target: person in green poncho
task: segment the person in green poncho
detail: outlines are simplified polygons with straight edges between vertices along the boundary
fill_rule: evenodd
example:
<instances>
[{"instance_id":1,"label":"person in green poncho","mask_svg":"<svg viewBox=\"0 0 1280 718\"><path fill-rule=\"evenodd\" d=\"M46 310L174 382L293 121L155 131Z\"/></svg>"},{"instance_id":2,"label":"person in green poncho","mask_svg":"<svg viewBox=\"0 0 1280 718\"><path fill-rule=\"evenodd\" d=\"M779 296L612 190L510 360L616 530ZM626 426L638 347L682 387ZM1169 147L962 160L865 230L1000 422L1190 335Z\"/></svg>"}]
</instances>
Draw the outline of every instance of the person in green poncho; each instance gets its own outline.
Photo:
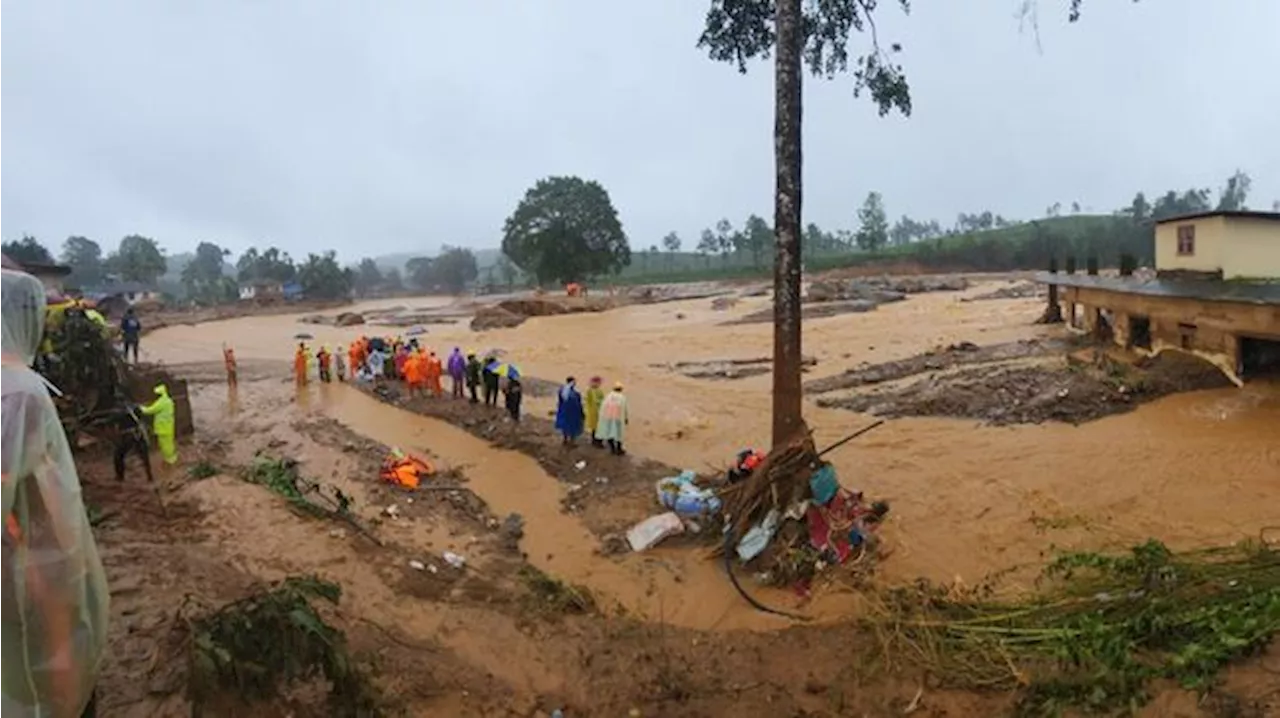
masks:
<instances>
[{"instance_id":1,"label":"person in green poncho","mask_svg":"<svg viewBox=\"0 0 1280 718\"><path fill-rule=\"evenodd\" d=\"M153 427L159 449L165 463L171 465L176 463L178 459L175 440L175 405L168 392L167 385L159 384L153 389L158 398L151 403L140 408L142 413L154 417Z\"/></svg>"},{"instance_id":2,"label":"person in green poncho","mask_svg":"<svg viewBox=\"0 0 1280 718\"><path fill-rule=\"evenodd\" d=\"M584 395L583 401L585 410L585 429L591 441L592 445L601 449L604 445L602 440L596 436L599 421L600 407L604 400L604 393L602 387L602 377L595 376L590 379L589 386Z\"/></svg>"}]
</instances>

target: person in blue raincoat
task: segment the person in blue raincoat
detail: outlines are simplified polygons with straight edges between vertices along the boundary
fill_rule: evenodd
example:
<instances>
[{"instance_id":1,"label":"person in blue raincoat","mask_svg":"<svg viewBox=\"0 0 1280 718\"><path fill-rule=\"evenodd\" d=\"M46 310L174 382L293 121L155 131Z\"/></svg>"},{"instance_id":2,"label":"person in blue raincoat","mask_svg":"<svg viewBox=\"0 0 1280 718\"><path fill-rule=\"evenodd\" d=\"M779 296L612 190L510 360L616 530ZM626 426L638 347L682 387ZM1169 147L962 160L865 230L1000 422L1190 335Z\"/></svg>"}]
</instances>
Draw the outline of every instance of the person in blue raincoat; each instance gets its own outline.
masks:
<instances>
[{"instance_id":1,"label":"person in blue raincoat","mask_svg":"<svg viewBox=\"0 0 1280 718\"><path fill-rule=\"evenodd\" d=\"M574 377L569 376L559 392L555 422L555 427L562 435L564 445L572 445L583 431L584 419L584 409L581 395L576 388Z\"/></svg>"}]
</instances>

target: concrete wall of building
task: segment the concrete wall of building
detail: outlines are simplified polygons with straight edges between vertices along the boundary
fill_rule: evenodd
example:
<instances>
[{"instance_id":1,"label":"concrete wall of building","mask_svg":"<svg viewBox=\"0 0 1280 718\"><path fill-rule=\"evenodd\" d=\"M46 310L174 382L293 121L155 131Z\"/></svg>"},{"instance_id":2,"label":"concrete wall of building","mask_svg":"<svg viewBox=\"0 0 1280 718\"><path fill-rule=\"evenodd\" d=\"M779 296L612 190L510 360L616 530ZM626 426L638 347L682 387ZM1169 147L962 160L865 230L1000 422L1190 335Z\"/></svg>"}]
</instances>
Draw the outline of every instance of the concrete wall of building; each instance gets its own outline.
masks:
<instances>
[{"instance_id":1,"label":"concrete wall of building","mask_svg":"<svg viewBox=\"0 0 1280 718\"><path fill-rule=\"evenodd\" d=\"M1239 337L1248 336L1280 340L1280 306L1227 302L1212 302L1198 299L1152 296L1101 289L1063 286L1060 290L1062 299L1069 308L1072 303L1083 305L1085 320L1080 328L1090 332L1095 330L1096 309L1107 309L1112 311L1112 327L1115 343L1129 347L1132 334L1132 319L1137 316L1147 317L1150 323L1151 347L1147 350L1131 347L1154 355L1166 350L1175 349L1196 355L1218 366L1235 382L1242 383L1238 374L1239 352Z\"/></svg>"},{"instance_id":2,"label":"concrete wall of building","mask_svg":"<svg viewBox=\"0 0 1280 718\"><path fill-rule=\"evenodd\" d=\"M1227 219L1225 227L1226 244L1222 257L1223 278L1229 279L1234 278L1271 279L1280 278L1280 222L1252 217L1233 217Z\"/></svg>"},{"instance_id":3,"label":"concrete wall of building","mask_svg":"<svg viewBox=\"0 0 1280 718\"><path fill-rule=\"evenodd\" d=\"M1157 224L1155 232L1155 242L1156 270L1161 271L1182 271L1215 272L1223 268L1223 259L1226 224L1223 215ZM1194 253L1187 255L1178 255L1178 227L1189 225L1195 226Z\"/></svg>"}]
</instances>

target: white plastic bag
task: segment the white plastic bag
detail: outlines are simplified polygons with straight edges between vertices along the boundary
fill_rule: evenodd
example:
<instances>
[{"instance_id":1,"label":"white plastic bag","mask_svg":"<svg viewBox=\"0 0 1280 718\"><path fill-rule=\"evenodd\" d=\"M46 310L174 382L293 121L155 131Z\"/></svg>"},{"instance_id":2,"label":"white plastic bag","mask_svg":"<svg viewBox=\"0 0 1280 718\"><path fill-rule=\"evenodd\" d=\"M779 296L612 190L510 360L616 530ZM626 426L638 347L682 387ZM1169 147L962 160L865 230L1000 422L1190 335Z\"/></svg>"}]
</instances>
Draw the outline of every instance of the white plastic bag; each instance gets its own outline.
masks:
<instances>
[{"instance_id":1,"label":"white plastic bag","mask_svg":"<svg viewBox=\"0 0 1280 718\"><path fill-rule=\"evenodd\" d=\"M627 533L627 540L633 551L639 552L650 548L670 536L682 533L684 529L683 523L678 515L673 511L649 517L632 527Z\"/></svg>"}]
</instances>

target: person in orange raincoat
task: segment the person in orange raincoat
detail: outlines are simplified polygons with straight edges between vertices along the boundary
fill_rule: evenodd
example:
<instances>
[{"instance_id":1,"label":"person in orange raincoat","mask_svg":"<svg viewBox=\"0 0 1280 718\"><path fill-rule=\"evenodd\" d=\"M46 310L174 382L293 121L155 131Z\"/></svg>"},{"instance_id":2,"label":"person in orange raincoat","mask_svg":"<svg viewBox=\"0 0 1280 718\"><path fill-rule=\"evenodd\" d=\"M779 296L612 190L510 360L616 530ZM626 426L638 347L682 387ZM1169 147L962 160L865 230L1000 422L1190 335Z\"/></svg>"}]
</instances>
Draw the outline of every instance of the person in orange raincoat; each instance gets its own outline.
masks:
<instances>
[{"instance_id":1,"label":"person in orange raincoat","mask_svg":"<svg viewBox=\"0 0 1280 718\"><path fill-rule=\"evenodd\" d=\"M441 381L443 368L442 363L433 351L425 359L425 370L426 388L433 396L438 397L442 396L443 391Z\"/></svg>"},{"instance_id":2,"label":"person in orange raincoat","mask_svg":"<svg viewBox=\"0 0 1280 718\"><path fill-rule=\"evenodd\" d=\"M308 352L305 343L300 342L295 353L294 368L296 382L298 386L305 386L307 382Z\"/></svg>"},{"instance_id":3,"label":"person in orange raincoat","mask_svg":"<svg viewBox=\"0 0 1280 718\"><path fill-rule=\"evenodd\" d=\"M410 353L405 363L405 378L410 396L422 393L425 385L425 358L420 349Z\"/></svg>"},{"instance_id":4,"label":"person in orange raincoat","mask_svg":"<svg viewBox=\"0 0 1280 718\"><path fill-rule=\"evenodd\" d=\"M351 374L354 378L363 363L362 350L362 343L358 340L351 343L348 349L348 356Z\"/></svg>"},{"instance_id":5,"label":"person in orange raincoat","mask_svg":"<svg viewBox=\"0 0 1280 718\"><path fill-rule=\"evenodd\" d=\"M227 380L229 387L235 387L238 385L237 380L237 365L233 348L225 345L223 347L224 363L227 375Z\"/></svg>"}]
</instances>

